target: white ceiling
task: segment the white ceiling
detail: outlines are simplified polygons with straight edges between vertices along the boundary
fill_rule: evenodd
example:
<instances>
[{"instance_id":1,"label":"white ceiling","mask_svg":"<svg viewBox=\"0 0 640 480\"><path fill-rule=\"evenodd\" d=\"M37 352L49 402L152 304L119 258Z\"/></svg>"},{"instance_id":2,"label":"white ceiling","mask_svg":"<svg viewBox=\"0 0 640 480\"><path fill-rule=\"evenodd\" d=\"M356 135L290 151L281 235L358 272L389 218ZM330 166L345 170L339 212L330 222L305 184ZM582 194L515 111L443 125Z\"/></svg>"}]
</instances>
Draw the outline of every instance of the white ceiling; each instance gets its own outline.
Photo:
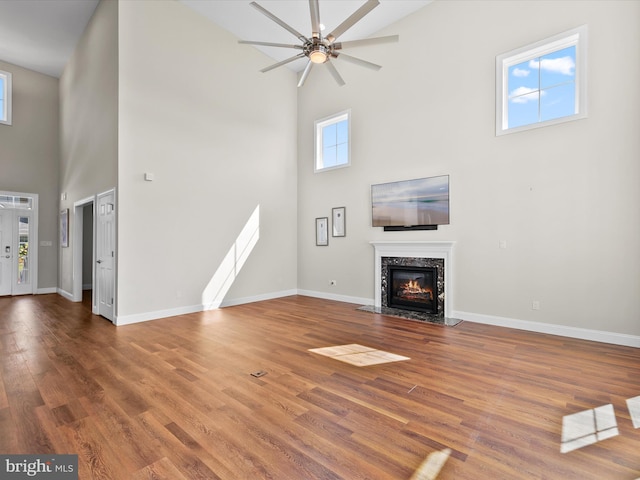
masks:
<instances>
[{"instance_id":1,"label":"white ceiling","mask_svg":"<svg viewBox=\"0 0 640 480\"><path fill-rule=\"evenodd\" d=\"M291 44L301 43L295 36L249 5L252 0L179 0L210 19L242 40L262 41ZM429 4L433 0L379 0L380 4L340 37L340 41L359 39L371 36L385 27ZM263 7L293 28L307 37L311 37L311 24L308 0L255 0ZM365 0L319 0L320 20L326 27L325 33L329 33L365 3ZM275 60L280 61L296 55L300 50L271 47L247 46L247 48L257 48ZM306 66L307 59L301 59L286 65L297 72Z\"/></svg>"},{"instance_id":2,"label":"white ceiling","mask_svg":"<svg viewBox=\"0 0 640 480\"><path fill-rule=\"evenodd\" d=\"M97 5L99 0L0 0L0 60L49 75L59 77Z\"/></svg>"},{"instance_id":3,"label":"white ceiling","mask_svg":"<svg viewBox=\"0 0 640 480\"><path fill-rule=\"evenodd\" d=\"M0 60L53 76L59 77L97 5L100 0L0 0ZM238 39L293 44L300 43L293 35L249 5L251 0L179 0L235 35ZM430 3L433 0L379 0L381 4L339 38L343 41L368 37L383 28ZM258 0L259 4L304 35L311 36L311 27L308 0ZM320 0L320 19L329 33L363 4L365 0ZM299 50L269 47L254 47L247 44L246 48L259 48L277 62L297 54ZM299 60L287 65L297 72L304 67L304 60Z\"/></svg>"}]
</instances>

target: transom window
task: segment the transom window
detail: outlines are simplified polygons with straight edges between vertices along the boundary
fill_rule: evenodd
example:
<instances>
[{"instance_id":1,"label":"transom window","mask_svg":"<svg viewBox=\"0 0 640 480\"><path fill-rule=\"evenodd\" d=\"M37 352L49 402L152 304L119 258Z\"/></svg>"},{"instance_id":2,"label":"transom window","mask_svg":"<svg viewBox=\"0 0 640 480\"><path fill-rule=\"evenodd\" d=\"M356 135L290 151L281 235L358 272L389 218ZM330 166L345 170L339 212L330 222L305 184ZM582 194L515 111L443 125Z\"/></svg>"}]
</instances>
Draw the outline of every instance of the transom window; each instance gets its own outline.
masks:
<instances>
[{"instance_id":1,"label":"transom window","mask_svg":"<svg viewBox=\"0 0 640 480\"><path fill-rule=\"evenodd\" d=\"M350 110L348 110L317 121L315 123L315 172L349 166L350 164Z\"/></svg>"},{"instance_id":2,"label":"transom window","mask_svg":"<svg viewBox=\"0 0 640 480\"><path fill-rule=\"evenodd\" d=\"M11 125L11 73L3 71L0 71L0 124Z\"/></svg>"},{"instance_id":3,"label":"transom window","mask_svg":"<svg viewBox=\"0 0 640 480\"><path fill-rule=\"evenodd\" d=\"M584 26L531 45L498 56L496 60L496 134L499 135L553 124L586 117L586 38L587 30Z\"/></svg>"}]
</instances>

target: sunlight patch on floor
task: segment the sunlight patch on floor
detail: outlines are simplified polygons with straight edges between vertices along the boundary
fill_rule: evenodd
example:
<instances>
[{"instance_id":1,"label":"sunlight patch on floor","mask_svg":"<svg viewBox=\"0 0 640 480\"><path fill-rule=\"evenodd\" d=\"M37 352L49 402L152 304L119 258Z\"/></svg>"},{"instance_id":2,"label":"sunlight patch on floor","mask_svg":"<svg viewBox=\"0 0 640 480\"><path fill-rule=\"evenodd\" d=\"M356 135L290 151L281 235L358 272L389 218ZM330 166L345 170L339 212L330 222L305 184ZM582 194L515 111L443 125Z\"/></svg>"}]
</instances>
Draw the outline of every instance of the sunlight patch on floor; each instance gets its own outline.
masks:
<instances>
[{"instance_id":1,"label":"sunlight patch on floor","mask_svg":"<svg viewBox=\"0 0 640 480\"><path fill-rule=\"evenodd\" d=\"M441 451L431 452L414 473L410 480L435 480L443 466L451 454L451 449L448 448Z\"/></svg>"},{"instance_id":2,"label":"sunlight patch on floor","mask_svg":"<svg viewBox=\"0 0 640 480\"><path fill-rule=\"evenodd\" d=\"M343 345L311 349L308 350L314 353L332 358L356 366L367 366L392 362L408 360L411 358L356 344Z\"/></svg>"},{"instance_id":3,"label":"sunlight patch on floor","mask_svg":"<svg viewBox=\"0 0 640 480\"><path fill-rule=\"evenodd\" d=\"M614 410L612 403L595 408L583 411L563 417L562 426L562 437L561 452L566 453L598 442L619 435Z\"/></svg>"},{"instance_id":4,"label":"sunlight patch on floor","mask_svg":"<svg viewBox=\"0 0 640 480\"><path fill-rule=\"evenodd\" d=\"M627 407L628 407L631 418L634 428L640 428L640 396L635 397L626 400Z\"/></svg>"}]
</instances>

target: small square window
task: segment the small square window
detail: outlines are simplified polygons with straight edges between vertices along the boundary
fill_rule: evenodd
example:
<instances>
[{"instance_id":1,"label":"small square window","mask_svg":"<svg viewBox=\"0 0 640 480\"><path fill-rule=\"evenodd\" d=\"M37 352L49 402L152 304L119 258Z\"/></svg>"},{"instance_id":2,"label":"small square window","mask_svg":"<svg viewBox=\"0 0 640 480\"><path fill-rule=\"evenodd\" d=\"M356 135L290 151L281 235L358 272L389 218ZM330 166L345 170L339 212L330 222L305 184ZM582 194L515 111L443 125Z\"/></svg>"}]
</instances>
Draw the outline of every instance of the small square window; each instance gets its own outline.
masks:
<instances>
[{"instance_id":1,"label":"small square window","mask_svg":"<svg viewBox=\"0 0 640 480\"><path fill-rule=\"evenodd\" d=\"M500 135L577 119L585 118L587 114L586 95L586 43L587 27L583 26L570 31L498 56L496 60L496 135Z\"/></svg>"},{"instance_id":2,"label":"small square window","mask_svg":"<svg viewBox=\"0 0 640 480\"><path fill-rule=\"evenodd\" d=\"M11 87L12 89L11 80L11 73L3 71L0 71L0 124L11 125Z\"/></svg>"},{"instance_id":3,"label":"small square window","mask_svg":"<svg viewBox=\"0 0 640 480\"><path fill-rule=\"evenodd\" d=\"M317 121L315 123L315 155L314 172L350 166L350 111L345 111Z\"/></svg>"}]
</instances>

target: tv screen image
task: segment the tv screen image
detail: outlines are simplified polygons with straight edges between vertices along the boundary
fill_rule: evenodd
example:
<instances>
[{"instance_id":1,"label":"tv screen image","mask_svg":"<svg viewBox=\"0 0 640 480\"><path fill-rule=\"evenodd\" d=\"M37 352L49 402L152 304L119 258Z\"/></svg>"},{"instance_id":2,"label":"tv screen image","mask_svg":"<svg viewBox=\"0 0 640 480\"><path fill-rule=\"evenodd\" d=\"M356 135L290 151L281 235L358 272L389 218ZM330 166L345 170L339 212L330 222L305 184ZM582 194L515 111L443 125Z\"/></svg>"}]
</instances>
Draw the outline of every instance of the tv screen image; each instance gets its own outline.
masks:
<instances>
[{"instance_id":1,"label":"tv screen image","mask_svg":"<svg viewBox=\"0 0 640 480\"><path fill-rule=\"evenodd\" d=\"M440 176L388 183L371 185L372 207L372 227L402 227L436 225L444 225L449 224L449 175Z\"/></svg>"}]
</instances>

